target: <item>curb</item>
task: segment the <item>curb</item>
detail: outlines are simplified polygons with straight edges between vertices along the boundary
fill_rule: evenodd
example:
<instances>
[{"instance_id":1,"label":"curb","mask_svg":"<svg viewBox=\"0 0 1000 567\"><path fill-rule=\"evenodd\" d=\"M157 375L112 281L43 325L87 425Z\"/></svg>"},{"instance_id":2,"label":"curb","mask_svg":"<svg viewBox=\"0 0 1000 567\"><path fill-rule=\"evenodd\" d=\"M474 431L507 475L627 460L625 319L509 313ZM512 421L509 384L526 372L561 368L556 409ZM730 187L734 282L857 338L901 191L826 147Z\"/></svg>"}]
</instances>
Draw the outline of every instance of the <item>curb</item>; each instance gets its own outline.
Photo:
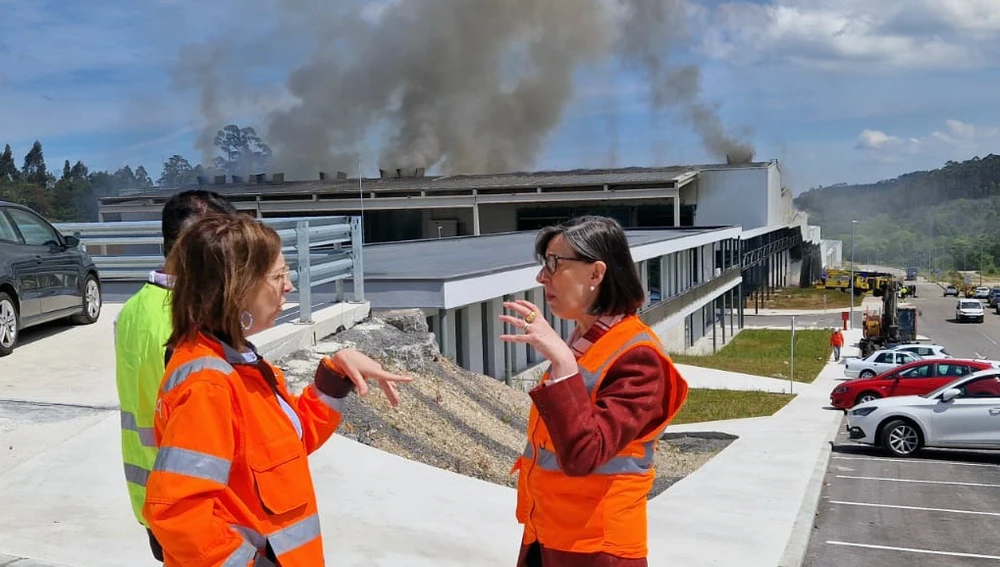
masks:
<instances>
[{"instance_id":1,"label":"curb","mask_svg":"<svg viewBox=\"0 0 1000 567\"><path fill-rule=\"evenodd\" d=\"M65 566L33 559L0 554L0 567L65 567Z\"/></svg>"},{"instance_id":2,"label":"curb","mask_svg":"<svg viewBox=\"0 0 1000 567\"><path fill-rule=\"evenodd\" d=\"M814 526L825 477L829 464L829 459L832 452L833 444L840 427L842 420L837 420L837 426L825 439L806 489L798 515L794 524L784 553L777 567L800 567L805 559Z\"/></svg>"}]
</instances>

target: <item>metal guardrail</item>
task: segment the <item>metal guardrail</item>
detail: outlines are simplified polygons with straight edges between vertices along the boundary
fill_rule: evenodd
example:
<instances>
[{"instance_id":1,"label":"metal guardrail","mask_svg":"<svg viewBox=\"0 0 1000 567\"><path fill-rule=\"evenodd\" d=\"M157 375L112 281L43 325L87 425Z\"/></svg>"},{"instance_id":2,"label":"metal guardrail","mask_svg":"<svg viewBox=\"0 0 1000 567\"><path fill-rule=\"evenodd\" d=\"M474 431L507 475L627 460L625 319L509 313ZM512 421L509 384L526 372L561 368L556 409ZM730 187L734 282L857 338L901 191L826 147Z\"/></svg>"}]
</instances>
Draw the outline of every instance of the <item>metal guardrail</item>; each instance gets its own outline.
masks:
<instances>
[{"instance_id":1,"label":"metal guardrail","mask_svg":"<svg viewBox=\"0 0 1000 567\"><path fill-rule=\"evenodd\" d=\"M350 278L353 283L353 302L364 302L362 229L360 217L329 216L263 219L263 223L275 229L280 237L293 282L298 287L300 316L299 323L312 323L312 288L332 282L336 284L337 301L343 301L343 280ZM59 223L53 224L61 233L75 235L94 261L103 281L145 281L150 271L160 268L164 261L162 250L163 241L160 221L126 221L95 223Z\"/></svg>"}]
</instances>

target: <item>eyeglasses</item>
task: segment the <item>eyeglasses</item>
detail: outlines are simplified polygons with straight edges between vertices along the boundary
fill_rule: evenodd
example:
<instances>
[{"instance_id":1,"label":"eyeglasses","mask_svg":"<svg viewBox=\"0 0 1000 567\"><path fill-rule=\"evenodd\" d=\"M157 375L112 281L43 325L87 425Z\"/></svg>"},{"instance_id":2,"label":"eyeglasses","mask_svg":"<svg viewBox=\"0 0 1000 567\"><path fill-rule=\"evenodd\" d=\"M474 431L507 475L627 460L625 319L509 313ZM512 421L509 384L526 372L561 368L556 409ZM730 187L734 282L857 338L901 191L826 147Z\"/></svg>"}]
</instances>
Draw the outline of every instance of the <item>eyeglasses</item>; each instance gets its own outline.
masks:
<instances>
[{"instance_id":1,"label":"eyeglasses","mask_svg":"<svg viewBox=\"0 0 1000 567\"><path fill-rule=\"evenodd\" d=\"M539 260L543 267L551 274L555 274L558 269L559 261L590 262L592 261L583 258L571 257L564 257L554 254L549 254L542 257L540 257Z\"/></svg>"},{"instance_id":2,"label":"eyeglasses","mask_svg":"<svg viewBox=\"0 0 1000 567\"><path fill-rule=\"evenodd\" d=\"M290 281L290 276L291 272L289 267L287 266L280 271L272 274L267 275L269 281L273 280L277 283L282 284L286 281Z\"/></svg>"}]
</instances>

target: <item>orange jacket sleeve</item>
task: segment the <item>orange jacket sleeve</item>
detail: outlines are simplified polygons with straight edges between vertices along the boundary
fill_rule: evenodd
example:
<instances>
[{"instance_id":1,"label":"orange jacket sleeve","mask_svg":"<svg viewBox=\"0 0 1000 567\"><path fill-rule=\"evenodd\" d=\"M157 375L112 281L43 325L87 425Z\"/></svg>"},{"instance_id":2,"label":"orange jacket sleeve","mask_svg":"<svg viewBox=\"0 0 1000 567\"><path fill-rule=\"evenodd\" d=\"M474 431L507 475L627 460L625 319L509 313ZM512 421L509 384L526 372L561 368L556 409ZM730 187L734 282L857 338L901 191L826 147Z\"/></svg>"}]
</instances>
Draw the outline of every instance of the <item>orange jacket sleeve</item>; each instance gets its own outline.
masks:
<instances>
[{"instance_id":1,"label":"orange jacket sleeve","mask_svg":"<svg viewBox=\"0 0 1000 567\"><path fill-rule=\"evenodd\" d=\"M296 400L295 407L302 424L304 446L307 453L311 454L330 438L334 434L342 419L342 407L346 398L334 398L319 391L314 384L307 386Z\"/></svg>"},{"instance_id":2,"label":"orange jacket sleeve","mask_svg":"<svg viewBox=\"0 0 1000 567\"><path fill-rule=\"evenodd\" d=\"M188 567L205 567L227 565L250 565L257 550L216 514L218 498L227 485L235 449L233 402L227 386L192 375L180 386L158 400L155 428L159 447L157 457L147 482L147 495L143 511L149 527L163 547L164 553L176 563Z\"/></svg>"}]
</instances>

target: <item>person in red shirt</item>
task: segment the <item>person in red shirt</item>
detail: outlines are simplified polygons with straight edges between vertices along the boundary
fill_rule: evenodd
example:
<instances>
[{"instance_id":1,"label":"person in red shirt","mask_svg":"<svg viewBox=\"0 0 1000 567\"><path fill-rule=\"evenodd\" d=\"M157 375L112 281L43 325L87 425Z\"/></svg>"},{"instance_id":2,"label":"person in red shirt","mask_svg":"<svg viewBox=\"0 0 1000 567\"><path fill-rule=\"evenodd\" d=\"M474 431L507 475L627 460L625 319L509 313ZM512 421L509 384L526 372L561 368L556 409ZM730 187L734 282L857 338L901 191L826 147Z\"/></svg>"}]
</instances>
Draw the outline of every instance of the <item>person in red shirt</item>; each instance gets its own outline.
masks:
<instances>
[{"instance_id":1,"label":"person in red shirt","mask_svg":"<svg viewBox=\"0 0 1000 567\"><path fill-rule=\"evenodd\" d=\"M830 344L833 348L833 354L835 362L839 362L841 352L841 348L844 343L844 339L840 329L835 327L830 339Z\"/></svg>"},{"instance_id":2,"label":"person in red shirt","mask_svg":"<svg viewBox=\"0 0 1000 567\"><path fill-rule=\"evenodd\" d=\"M567 343L557 334L535 304L522 300L504 304L514 314L499 317L520 332L501 336L501 340L528 344L552 363L538 385L530 391L531 402L526 447L511 471L519 471L516 518L525 526L517 567L645 567L647 563L647 497L654 481L653 458L661 433L686 400L688 388L653 331L636 316L645 299L645 293L624 232L615 220L603 217L581 217L541 230L536 239L536 254L542 265L537 277L553 315L576 322L574 331Z\"/></svg>"}]
</instances>

